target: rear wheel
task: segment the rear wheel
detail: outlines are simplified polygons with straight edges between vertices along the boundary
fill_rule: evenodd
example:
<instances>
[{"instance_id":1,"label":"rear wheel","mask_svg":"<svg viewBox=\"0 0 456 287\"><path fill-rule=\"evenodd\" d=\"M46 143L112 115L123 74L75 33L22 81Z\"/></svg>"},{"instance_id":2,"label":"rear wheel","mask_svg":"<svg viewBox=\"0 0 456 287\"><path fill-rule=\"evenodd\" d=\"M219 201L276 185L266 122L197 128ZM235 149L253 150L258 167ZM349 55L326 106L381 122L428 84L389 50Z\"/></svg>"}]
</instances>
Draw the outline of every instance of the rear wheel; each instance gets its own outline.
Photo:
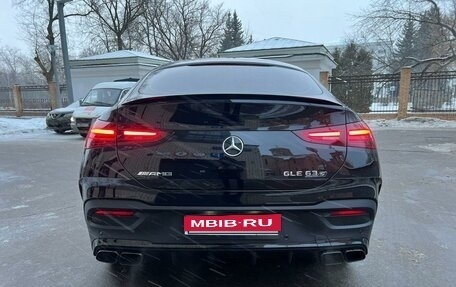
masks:
<instances>
[{"instance_id":1,"label":"rear wheel","mask_svg":"<svg viewBox=\"0 0 456 287\"><path fill-rule=\"evenodd\" d=\"M64 134L66 130L67 129L54 129L54 132L58 134Z\"/></svg>"},{"instance_id":2,"label":"rear wheel","mask_svg":"<svg viewBox=\"0 0 456 287\"><path fill-rule=\"evenodd\" d=\"M87 134L88 133L80 133L80 136L84 138L86 138Z\"/></svg>"}]
</instances>

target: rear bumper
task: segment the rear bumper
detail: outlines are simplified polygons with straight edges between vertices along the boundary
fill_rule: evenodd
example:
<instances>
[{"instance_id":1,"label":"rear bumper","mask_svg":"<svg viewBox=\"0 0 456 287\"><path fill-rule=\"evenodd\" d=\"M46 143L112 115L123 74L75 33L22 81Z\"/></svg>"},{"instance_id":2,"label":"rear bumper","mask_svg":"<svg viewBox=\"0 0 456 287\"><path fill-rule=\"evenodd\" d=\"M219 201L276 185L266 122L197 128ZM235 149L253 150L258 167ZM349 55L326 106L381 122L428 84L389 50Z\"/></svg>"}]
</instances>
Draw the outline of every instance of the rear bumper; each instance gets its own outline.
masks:
<instances>
[{"instance_id":1,"label":"rear bumper","mask_svg":"<svg viewBox=\"0 0 456 287\"><path fill-rule=\"evenodd\" d=\"M109 200L91 199L86 201L84 208L85 216L92 244L92 248L95 255L101 250L128 251L138 252L171 250L176 251L204 250L217 251L241 250L248 251L273 250L308 251L345 250L354 248L362 249L366 254L377 207L376 201L368 199L338 200L326 201L313 205L256 207L252 206L236 207L211 207L155 206L132 200ZM183 216L189 214L203 214L209 211L213 214L244 214L252 211L266 213L278 213L282 215L282 230L277 236L253 235L229 236L207 235L185 235L183 229ZM342 208L361 208L369 213L369 220L361 223L351 224L333 224L324 216L330 211ZM96 209L114 209L132 209L136 211L134 219L125 220L117 218L102 223L93 221L91 215Z\"/></svg>"}]
</instances>

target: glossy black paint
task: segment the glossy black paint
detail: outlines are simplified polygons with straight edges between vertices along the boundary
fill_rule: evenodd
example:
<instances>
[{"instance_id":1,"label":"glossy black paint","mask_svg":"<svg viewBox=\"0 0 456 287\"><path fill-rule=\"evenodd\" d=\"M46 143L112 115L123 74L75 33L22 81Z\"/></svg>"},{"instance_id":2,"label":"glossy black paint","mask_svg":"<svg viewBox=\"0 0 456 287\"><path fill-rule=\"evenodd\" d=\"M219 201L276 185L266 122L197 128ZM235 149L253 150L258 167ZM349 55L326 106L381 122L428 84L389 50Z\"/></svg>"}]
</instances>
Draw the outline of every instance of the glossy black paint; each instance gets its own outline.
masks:
<instances>
[{"instance_id":1,"label":"glossy black paint","mask_svg":"<svg viewBox=\"0 0 456 287\"><path fill-rule=\"evenodd\" d=\"M94 253L101 249L114 250L174 249L282 249L341 250L358 247L366 252L377 207L377 199L381 186L381 177L378 157L375 149L359 148L306 142L296 135L293 131L336 126L359 121L358 116L340 103L328 92L300 69L270 61L207 60L170 65L158 70L143 79L127 99L109 113L104 114L100 120L116 123L118 127L131 126L158 130L166 134L156 142L120 142L118 137L117 145L84 150L79 185ZM203 236L196 239L183 235L182 222L185 214L240 214L253 211L260 212L276 212L282 214L284 227L279 236L274 238L241 236L236 237ZM191 93L192 84L175 85L198 77L199 69L206 78L215 68L217 78L224 76L227 83L251 74L273 75L285 73L277 77L283 84L274 87L273 93L264 93L263 82L267 82L268 78L260 80L253 75L248 86L232 93L226 93L230 87L210 84ZM361 208L369 212L369 219L360 225L359 219L336 226L324 218L327 211L342 208ZM103 222L92 216L97 208L115 208L136 210L135 218ZM236 157L225 156L222 149L223 141L233 134L244 141L244 152ZM302 95L293 95L300 89L289 89L288 74L303 73L310 81L304 80L305 85L315 85L301 89ZM313 171L326 171L320 177L286 176L284 172ZM140 172L172 172L172 176L143 176ZM160 96L162 92L177 95ZM172 82L167 77L175 76Z\"/></svg>"},{"instance_id":2,"label":"glossy black paint","mask_svg":"<svg viewBox=\"0 0 456 287\"><path fill-rule=\"evenodd\" d=\"M314 188L321 185L331 178L343 164L347 147L306 143L292 132L298 130L345 124L345 111L342 107L294 102L267 101L249 98L245 95L236 99L232 96L219 97L215 100L207 99L203 101L192 98L173 100L174 96L165 102L155 102L123 106L116 111L118 125L148 125L166 132L169 136L158 142L133 143L118 145L117 149L118 157L127 172L144 186L165 190L272 190L303 189ZM222 144L229 136L237 136L244 142L244 150L239 156L231 157L223 153ZM323 177L284 176L284 171L297 172L316 170L326 173ZM173 178L137 175L143 172L171 172Z\"/></svg>"}]
</instances>

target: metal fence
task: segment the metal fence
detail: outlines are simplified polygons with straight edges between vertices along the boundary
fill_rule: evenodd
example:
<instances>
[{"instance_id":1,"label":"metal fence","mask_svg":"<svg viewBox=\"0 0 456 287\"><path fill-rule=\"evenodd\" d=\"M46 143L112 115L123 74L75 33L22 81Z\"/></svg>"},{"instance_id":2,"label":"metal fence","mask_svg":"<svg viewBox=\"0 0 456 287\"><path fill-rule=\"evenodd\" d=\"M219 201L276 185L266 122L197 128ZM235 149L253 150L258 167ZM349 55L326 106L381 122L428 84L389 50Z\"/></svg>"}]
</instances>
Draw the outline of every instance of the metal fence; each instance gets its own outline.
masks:
<instances>
[{"instance_id":1,"label":"metal fence","mask_svg":"<svg viewBox=\"0 0 456 287\"><path fill-rule=\"evenodd\" d=\"M397 113L399 106L398 101L399 91L400 74L384 74L338 77L329 77L330 91L343 102L357 112L366 113ZM412 73L410 81L410 92L407 107L408 113L421 112L429 112L433 113L437 112L452 113L456 112L456 71L450 71L448 72Z\"/></svg>"},{"instance_id":2,"label":"metal fence","mask_svg":"<svg viewBox=\"0 0 456 287\"><path fill-rule=\"evenodd\" d=\"M456 71L452 71L450 72L415 73L412 73L411 80L410 94L409 111L412 112L456 112Z\"/></svg>"},{"instance_id":3,"label":"metal fence","mask_svg":"<svg viewBox=\"0 0 456 287\"><path fill-rule=\"evenodd\" d=\"M14 100L13 96L12 89L8 87L0 87L0 110L15 110Z\"/></svg>"},{"instance_id":4,"label":"metal fence","mask_svg":"<svg viewBox=\"0 0 456 287\"><path fill-rule=\"evenodd\" d=\"M372 112L377 113L396 113L398 110L398 98L400 74L378 74L374 75L349 76L339 77L329 77L330 91L339 99L357 112L366 113Z\"/></svg>"},{"instance_id":5,"label":"metal fence","mask_svg":"<svg viewBox=\"0 0 456 287\"><path fill-rule=\"evenodd\" d=\"M51 110L51 102L47 85L41 85L37 86L21 86L21 91L22 97L23 107L25 111L36 111ZM15 110L12 88L8 87L0 87L0 110ZM68 98L66 92L66 86L60 86L60 90L62 101L62 106L68 106Z\"/></svg>"}]
</instances>

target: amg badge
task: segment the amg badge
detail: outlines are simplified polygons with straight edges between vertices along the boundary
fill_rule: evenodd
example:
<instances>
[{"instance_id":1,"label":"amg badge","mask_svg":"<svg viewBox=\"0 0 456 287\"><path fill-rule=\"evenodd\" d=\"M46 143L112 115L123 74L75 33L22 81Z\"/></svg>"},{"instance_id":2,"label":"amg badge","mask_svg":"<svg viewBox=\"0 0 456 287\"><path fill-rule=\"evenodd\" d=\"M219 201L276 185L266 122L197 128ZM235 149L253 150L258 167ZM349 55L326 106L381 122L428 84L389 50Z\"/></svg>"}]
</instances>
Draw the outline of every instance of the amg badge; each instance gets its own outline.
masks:
<instances>
[{"instance_id":1,"label":"amg badge","mask_svg":"<svg viewBox=\"0 0 456 287\"><path fill-rule=\"evenodd\" d=\"M145 171L141 171L136 174L139 176L172 176L172 172L153 172Z\"/></svg>"}]
</instances>

